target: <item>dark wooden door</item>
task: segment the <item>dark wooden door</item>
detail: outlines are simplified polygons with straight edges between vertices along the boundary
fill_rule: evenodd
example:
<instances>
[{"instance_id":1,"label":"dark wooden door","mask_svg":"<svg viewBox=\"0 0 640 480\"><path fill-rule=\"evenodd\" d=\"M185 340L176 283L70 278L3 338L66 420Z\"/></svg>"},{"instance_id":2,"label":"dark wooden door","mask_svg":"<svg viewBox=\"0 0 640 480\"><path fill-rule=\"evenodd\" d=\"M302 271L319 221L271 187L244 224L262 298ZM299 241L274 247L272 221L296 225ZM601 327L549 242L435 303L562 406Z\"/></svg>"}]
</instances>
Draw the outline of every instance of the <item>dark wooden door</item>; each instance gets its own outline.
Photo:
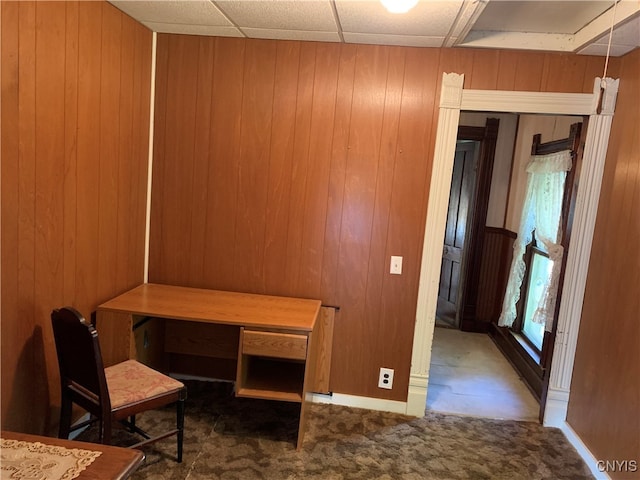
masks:
<instances>
[{"instance_id":1,"label":"dark wooden door","mask_svg":"<svg viewBox=\"0 0 640 480\"><path fill-rule=\"evenodd\" d=\"M457 329L459 325L459 308L464 275L464 248L474 196L477 160L477 154L479 142L473 141L457 141L446 225L439 288L437 308L437 319Z\"/></svg>"}]
</instances>

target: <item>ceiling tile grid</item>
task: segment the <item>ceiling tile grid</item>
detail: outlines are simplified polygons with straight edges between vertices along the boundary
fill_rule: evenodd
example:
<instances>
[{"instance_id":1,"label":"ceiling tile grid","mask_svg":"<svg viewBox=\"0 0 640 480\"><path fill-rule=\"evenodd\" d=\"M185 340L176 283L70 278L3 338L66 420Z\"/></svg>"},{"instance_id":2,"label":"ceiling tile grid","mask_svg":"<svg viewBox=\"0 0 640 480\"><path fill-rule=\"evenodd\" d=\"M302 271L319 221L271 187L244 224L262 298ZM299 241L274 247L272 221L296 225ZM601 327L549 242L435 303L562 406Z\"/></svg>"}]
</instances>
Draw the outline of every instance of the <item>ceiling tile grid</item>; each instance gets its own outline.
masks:
<instances>
[{"instance_id":1,"label":"ceiling tile grid","mask_svg":"<svg viewBox=\"0 0 640 480\"><path fill-rule=\"evenodd\" d=\"M610 51L611 56L623 55L640 46L640 0L618 0L617 4L611 0L421 0L407 14L394 14L387 11L378 0L111 0L112 4L156 32L165 33L270 39L357 43L421 47L457 47L504 48L570 52L592 55L607 55L610 29L614 26Z\"/></svg>"}]
</instances>

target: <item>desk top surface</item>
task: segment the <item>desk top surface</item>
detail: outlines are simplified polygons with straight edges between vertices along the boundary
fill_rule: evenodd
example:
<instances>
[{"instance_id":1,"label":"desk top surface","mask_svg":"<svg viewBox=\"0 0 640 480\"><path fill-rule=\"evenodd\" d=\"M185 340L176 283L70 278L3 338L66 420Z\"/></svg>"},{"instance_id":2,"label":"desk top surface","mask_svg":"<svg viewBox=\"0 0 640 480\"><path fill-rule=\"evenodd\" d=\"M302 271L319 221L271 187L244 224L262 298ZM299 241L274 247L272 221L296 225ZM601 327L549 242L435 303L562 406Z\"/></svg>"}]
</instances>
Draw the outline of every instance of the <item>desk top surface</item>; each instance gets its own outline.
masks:
<instances>
[{"instance_id":1,"label":"desk top surface","mask_svg":"<svg viewBox=\"0 0 640 480\"><path fill-rule=\"evenodd\" d=\"M98 310L166 318L254 327L277 328L305 331L312 331L321 305L320 300L273 296L192 288L158 284L143 284L99 306Z\"/></svg>"},{"instance_id":2,"label":"desk top surface","mask_svg":"<svg viewBox=\"0 0 640 480\"><path fill-rule=\"evenodd\" d=\"M22 442L39 443L49 446L62 447L68 449L77 449L101 452L99 456L92 462L77 476L77 480L115 480L128 478L131 473L136 470L145 458L143 453L139 450L100 444L89 443L21 433L2 431L0 435L2 439L14 440Z\"/></svg>"}]
</instances>

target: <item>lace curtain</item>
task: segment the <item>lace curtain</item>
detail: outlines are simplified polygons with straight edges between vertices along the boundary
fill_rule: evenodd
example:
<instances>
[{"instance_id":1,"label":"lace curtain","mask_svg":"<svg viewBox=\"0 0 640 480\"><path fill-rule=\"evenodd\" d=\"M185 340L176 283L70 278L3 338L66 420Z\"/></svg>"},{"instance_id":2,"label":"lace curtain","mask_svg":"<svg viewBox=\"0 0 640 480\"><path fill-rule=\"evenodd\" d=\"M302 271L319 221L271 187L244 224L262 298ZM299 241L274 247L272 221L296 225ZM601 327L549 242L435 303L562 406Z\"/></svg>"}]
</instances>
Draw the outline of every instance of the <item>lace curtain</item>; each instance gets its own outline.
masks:
<instances>
[{"instance_id":1,"label":"lace curtain","mask_svg":"<svg viewBox=\"0 0 640 480\"><path fill-rule=\"evenodd\" d=\"M551 272L542 288L542 294L533 317L534 322L544 324L547 331L551 331L555 306L563 249L560 243L560 223L565 180L572 163L570 149L561 152L545 155L533 155L527 166L527 186L518 234L514 247L513 257L501 315L498 324L502 326L511 326L516 318L516 305L520 297L520 291L525 272L524 254L527 246L532 240L534 231L538 246L548 253L551 265Z\"/></svg>"}]
</instances>

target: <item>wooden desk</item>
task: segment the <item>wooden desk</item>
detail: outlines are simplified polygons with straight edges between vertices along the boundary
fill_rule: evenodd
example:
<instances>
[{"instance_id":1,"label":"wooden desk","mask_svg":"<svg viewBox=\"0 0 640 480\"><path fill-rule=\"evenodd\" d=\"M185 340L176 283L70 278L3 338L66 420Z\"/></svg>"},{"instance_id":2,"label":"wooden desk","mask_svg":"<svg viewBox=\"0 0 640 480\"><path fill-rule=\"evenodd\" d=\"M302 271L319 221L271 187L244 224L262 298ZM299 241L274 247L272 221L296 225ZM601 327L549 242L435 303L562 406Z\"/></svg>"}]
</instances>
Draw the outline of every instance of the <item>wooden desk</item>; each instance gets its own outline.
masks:
<instances>
[{"instance_id":1,"label":"wooden desk","mask_svg":"<svg viewBox=\"0 0 640 480\"><path fill-rule=\"evenodd\" d=\"M2 439L28 442L33 443L37 442L47 445L62 447L69 449L78 449L102 452L99 456L83 471L76 478L80 480L116 480L128 478L144 460L144 455L140 450L90 443L12 432L2 431L0 435Z\"/></svg>"},{"instance_id":2,"label":"wooden desk","mask_svg":"<svg viewBox=\"0 0 640 480\"><path fill-rule=\"evenodd\" d=\"M236 381L236 395L240 396L301 403L297 448L301 447L305 429L305 413L314 379L318 337L316 329L321 302L317 300L238 293L154 284L143 284L99 306L96 319L105 367L134 357L164 371L232 380ZM156 326L146 326L134 333L134 326L146 323L151 317ZM140 352L145 348L152 352Z\"/></svg>"}]
</instances>

